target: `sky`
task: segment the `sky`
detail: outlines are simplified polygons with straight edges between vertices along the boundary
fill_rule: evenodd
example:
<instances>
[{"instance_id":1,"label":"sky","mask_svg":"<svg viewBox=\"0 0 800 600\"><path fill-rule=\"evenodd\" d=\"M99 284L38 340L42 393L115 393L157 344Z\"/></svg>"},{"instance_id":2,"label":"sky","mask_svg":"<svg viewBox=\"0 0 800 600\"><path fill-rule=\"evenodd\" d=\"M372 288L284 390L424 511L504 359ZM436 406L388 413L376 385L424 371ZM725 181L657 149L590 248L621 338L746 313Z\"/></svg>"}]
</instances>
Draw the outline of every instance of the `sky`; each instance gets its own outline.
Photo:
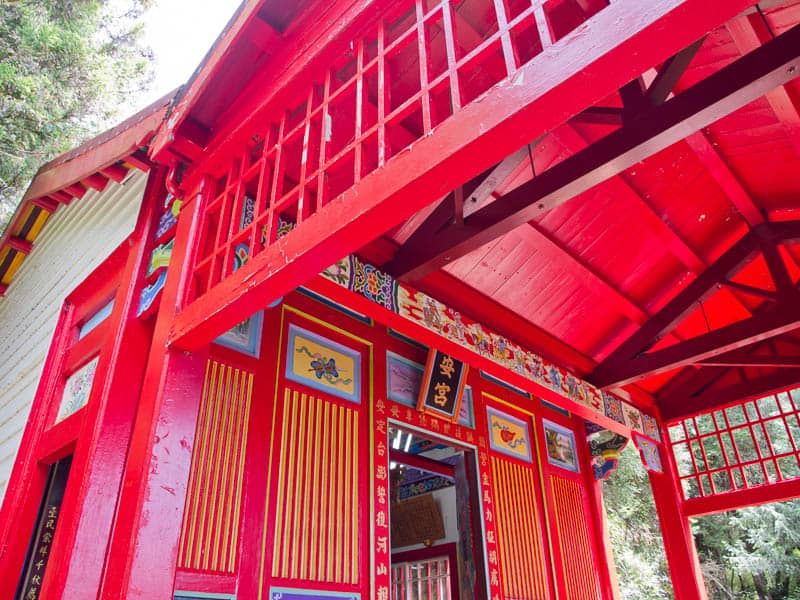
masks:
<instances>
[{"instance_id":1,"label":"sky","mask_svg":"<svg viewBox=\"0 0 800 600\"><path fill-rule=\"evenodd\" d=\"M156 60L155 68L156 78L149 93L142 97L131 112L136 112L180 85L186 82L204 57L242 0L157 0L156 6L147 12L145 18L145 43L153 49Z\"/></svg>"}]
</instances>

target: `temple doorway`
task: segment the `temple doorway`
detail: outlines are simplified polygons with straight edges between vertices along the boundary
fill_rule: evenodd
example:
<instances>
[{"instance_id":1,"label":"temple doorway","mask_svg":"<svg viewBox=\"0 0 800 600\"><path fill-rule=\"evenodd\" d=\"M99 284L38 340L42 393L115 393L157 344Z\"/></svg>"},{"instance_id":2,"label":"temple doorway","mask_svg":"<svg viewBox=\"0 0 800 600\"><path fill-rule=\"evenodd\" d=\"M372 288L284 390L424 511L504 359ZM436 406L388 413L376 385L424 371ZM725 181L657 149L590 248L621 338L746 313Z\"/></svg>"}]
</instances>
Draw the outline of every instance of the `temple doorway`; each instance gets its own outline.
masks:
<instances>
[{"instance_id":1,"label":"temple doorway","mask_svg":"<svg viewBox=\"0 0 800 600\"><path fill-rule=\"evenodd\" d=\"M392 425L388 431L391 485L390 502L392 600L418 600L483 599L487 597L480 498L476 452L428 434Z\"/></svg>"}]
</instances>

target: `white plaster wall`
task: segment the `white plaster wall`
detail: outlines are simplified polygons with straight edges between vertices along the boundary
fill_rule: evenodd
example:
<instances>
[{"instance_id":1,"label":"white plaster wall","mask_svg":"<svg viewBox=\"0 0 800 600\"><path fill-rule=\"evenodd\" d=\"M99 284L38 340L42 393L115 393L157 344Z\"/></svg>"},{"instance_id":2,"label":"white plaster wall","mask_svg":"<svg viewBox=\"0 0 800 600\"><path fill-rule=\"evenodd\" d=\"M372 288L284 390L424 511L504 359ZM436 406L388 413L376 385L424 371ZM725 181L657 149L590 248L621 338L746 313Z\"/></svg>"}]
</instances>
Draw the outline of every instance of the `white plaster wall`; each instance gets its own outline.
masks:
<instances>
[{"instance_id":1,"label":"white plaster wall","mask_svg":"<svg viewBox=\"0 0 800 600\"><path fill-rule=\"evenodd\" d=\"M134 170L120 185L111 181L103 192L89 191L84 197L58 209L48 222L35 242L31 255L26 258L0 302L0 502L4 495L56 323L59 311L66 296L114 250L133 230L143 194L147 175Z\"/></svg>"}]
</instances>

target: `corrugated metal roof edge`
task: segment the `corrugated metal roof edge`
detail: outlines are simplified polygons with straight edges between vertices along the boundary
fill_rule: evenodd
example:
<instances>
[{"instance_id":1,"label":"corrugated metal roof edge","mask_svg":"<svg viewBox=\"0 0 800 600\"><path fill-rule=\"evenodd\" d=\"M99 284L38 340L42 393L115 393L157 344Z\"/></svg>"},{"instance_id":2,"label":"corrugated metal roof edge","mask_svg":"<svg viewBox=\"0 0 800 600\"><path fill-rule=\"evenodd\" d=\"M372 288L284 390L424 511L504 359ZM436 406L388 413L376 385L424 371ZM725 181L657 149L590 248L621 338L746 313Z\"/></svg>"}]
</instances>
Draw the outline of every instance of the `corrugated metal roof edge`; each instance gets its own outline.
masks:
<instances>
[{"instance_id":1,"label":"corrugated metal roof edge","mask_svg":"<svg viewBox=\"0 0 800 600\"><path fill-rule=\"evenodd\" d=\"M61 204L69 204L73 199L82 197L89 187L102 192L110 179L120 182L127 174L130 168L149 169L150 163L143 150L148 145L166 117L169 108L179 91L174 90L116 126L42 165L35 176L14 213L0 240L0 256L6 255L0 263L0 298L4 294L13 277L13 273L7 277L8 271L18 253L25 255L30 252L37 233L42 228L30 226L45 212L48 219ZM33 236L26 233L33 228Z\"/></svg>"}]
</instances>

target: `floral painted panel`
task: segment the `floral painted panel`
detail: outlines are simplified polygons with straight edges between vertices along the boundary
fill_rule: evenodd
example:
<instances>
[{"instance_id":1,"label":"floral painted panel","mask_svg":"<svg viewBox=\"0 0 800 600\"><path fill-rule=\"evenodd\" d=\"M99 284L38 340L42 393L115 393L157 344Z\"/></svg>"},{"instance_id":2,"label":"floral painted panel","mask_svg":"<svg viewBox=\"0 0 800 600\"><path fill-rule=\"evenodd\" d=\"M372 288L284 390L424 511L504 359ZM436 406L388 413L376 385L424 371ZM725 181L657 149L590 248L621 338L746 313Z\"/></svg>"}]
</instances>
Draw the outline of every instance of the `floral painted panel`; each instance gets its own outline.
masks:
<instances>
[{"instance_id":1,"label":"floral painted panel","mask_svg":"<svg viewBox=\"0 0 800 600\"><path fill-rule=\"evenodd\" d=\"M71 415L75 413L87 404L95 375L98 362L98 356L67 378L65 385L56 421L59 422Z\"/></svg>"},{"instance_id":2,"label":"floral painted panel","mask_svg":"<svg viewBox=\"0 0 800 600\"><path fill-rule=\"evenodd\" d=\"M290 325L287 357L285 374L286 378L327 393L356 403L360 403L361 377L361 354L355 350L294 325Z\"/></svg>"}]
</instances>

